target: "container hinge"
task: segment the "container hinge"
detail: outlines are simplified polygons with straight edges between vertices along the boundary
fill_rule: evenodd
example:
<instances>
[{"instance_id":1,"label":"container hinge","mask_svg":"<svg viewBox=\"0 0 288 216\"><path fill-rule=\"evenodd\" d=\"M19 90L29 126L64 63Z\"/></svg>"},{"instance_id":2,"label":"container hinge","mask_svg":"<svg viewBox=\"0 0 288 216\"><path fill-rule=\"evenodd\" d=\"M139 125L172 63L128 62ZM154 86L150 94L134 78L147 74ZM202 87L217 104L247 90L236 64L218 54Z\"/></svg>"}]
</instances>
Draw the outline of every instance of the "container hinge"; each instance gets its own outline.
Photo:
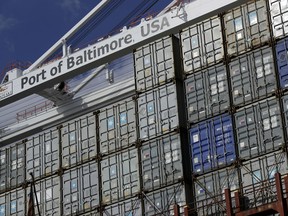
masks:
<instances>
[{"instance_id":1,"label":"container hinge","mask_svg":"<svg viewBox=\"0 0 288 216\"><path fill-rule=\"evenodd\" d=\"M237 107L233 105L229 108L228 113L231 114L235 114L237 109Z\"/></svg>"},{"instance_id":2,"label":"container hinge","mask_svg":"<svg viewBox=\"0 0 288 216\"><path fill-rule=\"evenodd\" d=\"M62 176L64 172L63 168L59 168L57 172L58 176Z\"/></svg>"},{"instance_id":3,"label":"container hinge","mask_svg":"<svg viewBox=\"0 0 288 216\"><path fill-rule=\"evenodd\" d=\"M283 96L283 90L281 89L276 89L275 91L275 95L278 99L279 98Z\"/></svg>"},{"instance_id":4,"label":"container hinge","mask_svg":"<svg viewBox=\"0 0 288 216\"><path fill-rule=\"evenodd\" d=\"M135 147L138 148L140 148L142 145L142 141L138 139L135 143Z\"/></svg>"},{"instance_id":5,"label":"container hinge","mask_svg":"<svg viewBox=\"0 0 288 216\"><path fill-rule=\"evenodd\" d=\"M100 162L102 159L103 155L100 153L98 154L97 154L95 158L97 162Z\"/></svg>"}]
</instances>

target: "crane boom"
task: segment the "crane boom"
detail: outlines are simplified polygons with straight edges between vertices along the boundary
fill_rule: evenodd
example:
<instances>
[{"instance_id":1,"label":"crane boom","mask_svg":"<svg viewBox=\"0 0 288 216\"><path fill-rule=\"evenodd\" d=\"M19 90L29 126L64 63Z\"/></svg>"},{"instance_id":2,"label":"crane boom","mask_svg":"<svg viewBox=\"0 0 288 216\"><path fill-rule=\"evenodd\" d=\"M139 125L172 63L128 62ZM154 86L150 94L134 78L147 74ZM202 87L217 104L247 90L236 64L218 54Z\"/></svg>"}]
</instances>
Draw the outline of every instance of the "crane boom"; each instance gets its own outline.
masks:
<instances>
[{"instance_id":1,"label":"crane boom","mask_svg":"<svg viewBox=\"0 0 288 216\"><path fill-rule=\"evenodd\" d=\"M29 72L0 86L0 107L2 107L24 97L52 86L62 80L66 80L86 71L111 61L121 56L132 52L136 48L160 38L166 35L177 33L182 29L208 18L247 2L247 0L219 0L215 1L207 0L195 0L190 3L174 9L164 14L149 20L143 19L139 25L127 29L125 26L120 33L104 39L85 48L71 54L68 54L62 58Z\"/></svg>"}]
</instances>

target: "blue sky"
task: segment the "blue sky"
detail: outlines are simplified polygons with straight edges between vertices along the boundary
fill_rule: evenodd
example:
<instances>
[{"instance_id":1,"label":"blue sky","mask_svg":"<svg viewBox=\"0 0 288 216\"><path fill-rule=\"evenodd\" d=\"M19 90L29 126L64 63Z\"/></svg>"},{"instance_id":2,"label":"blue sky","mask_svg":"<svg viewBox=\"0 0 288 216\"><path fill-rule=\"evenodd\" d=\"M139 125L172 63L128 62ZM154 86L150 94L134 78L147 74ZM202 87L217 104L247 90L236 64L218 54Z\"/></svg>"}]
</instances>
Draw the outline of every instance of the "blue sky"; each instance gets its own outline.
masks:
<instances>
[{"instance_id":1,"label":"blue sky","mask_svg":"<svg viewBox=\"0 0 288 216\"><path fill-rule=\"evenodd\" d=\"M99 0L25 0L0 0L0 72L2 72L4 68L8 64L17 60L34 62L82 18L101 1ZM122 0L124 3L119 6L118 11L113 11L112 15L107 16L103 22L97 26L90 36L91 39L106 35L117 23L116 22L122 19L125 14L127 14L140 3L144 1L148 2L148 0ZM160 8L170 3L172 0L159 0L159 4L153 7L151 11L156 11Z\"/></svg>"},{"instance_id":2,"label":"blue sky","mask_svg":"<svg viewBox=\"0 0 288 216\"><path fill-rule=\"evenodd\" d=\"M0 0L0 71L2 71L7 64L15 60L28 61L32 62L36 60L71 28L96 5L100 1L90 0L81 1L79 0L29 0L24 1L20 0ZM81 4L80 2L85 2L85 4Z\"/></svg>"}]
</instances>

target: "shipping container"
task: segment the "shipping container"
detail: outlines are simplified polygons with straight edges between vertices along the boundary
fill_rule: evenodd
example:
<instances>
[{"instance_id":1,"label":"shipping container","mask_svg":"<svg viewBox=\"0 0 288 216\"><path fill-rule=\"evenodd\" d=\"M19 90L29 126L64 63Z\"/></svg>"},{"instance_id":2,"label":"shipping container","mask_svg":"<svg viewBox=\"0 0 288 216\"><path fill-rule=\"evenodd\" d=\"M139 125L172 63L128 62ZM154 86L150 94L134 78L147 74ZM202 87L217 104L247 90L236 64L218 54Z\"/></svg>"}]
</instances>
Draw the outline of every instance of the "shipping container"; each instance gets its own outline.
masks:
<instances>
[{"instance_id":1,"label":"shipping container","mask_svg":"<svg viewBox=\"0 0 288 216\"><path fill-rule=\"evenodd\" d=\"M0 169L1 173L0 178L0 191L5 190L17 187L24 183L26 171L25 173L26 166L25 168L25 144L22 142L18 142L4 147L0 149Z\"/></svg>"},{"instance_id":2,"label":"shipping container","mask_svg":"<svg viewBox=\"0 0 288 216\"><path fill-rule=\"evenodd\" d=\"M169 37L165 37L152 43L148 44L137 49L134 54L135 64L135 74L136 90L139 92L146 91L159 85L171 81L175 76L173 45L177 39L173 36Z\"/></svg>"},{"instance_id":3,"label":"shipping container","mask_svg":"<svg viewBox=\"0 0 288 216\"><path fill-rule=\"evenodd\" d=\"M92 113L79 118L71 120L71 121L63 123L63 127L61 129L61 133L62 141L61 145L62 149L62 166L65 168L75 165L79 163L83 163L85 161L91 160L96 157L97 152L96 137L96 128L95 117Z\"/></svg>"},{"instance_id":4,"label":"shipping container","mask_svg":"<svg viewBox=\"0 0 288 216\"><path fill-rule=\"evenodd\" d=\"M50 216L55 215L61 215L60 209L61 203L60 198L61 200L60 191L60 177L58 176L51 176L36 182L35 183L36 194L39 206L40 212L40 214L39 213L38 211L36 199L34 195L34 190L33 188L34 204L34 208L36 215L40 215ZM28 207L29 204L29 195L31 190L30 185L26 188L27 199L26 197L26 201Z\"/></svg>"},{"instance_id":5,"label":"shipping container","mask_svg":"<svg viewBox=\"0 0 288 216\"><path fill-rule=\"evenodd\" d=\"M63 189L63 214L66 215L77 214L94 208L99 206L99 181L98 164L94 161L90 162L82 165L69 170L65 170L62 177Z\"/></svg>"},{"instance_id":6,"label":"shipping container","mask_svg":"<svg viewBox=\"0 0 288 216\"><path fill-rule=\"evenodd\" d=\"M283 107L283 111L285 122L285 126L283 128L286 132L287 134L288 132L288 96L287 94L282 97Z\"/></svg>"},{"instance_id":7,"label":"shipping container","mask_svg":"<svg viewBox=\"0 0 288 216\"><path fill-rule=\"evenodd\" d=\"M103 216L142 216L141 201L141 200L137 198L133 198L121 202L117 202L116 204L109 205L104 207L103 212Z\"/></svg>"},{"instance_id":8,"label":"shipping container","mask_svg":"<svg viewBox=\"0 0 288 216\"><path fill-rule=\"evenodd\" d=\"M147 140L154 137L158 135L162 135L175 129L178 128L179 123L178 114L177 102L176 87L174 84L168 84L140 94L137 100L138 104L139 131L141 140Z\"/></svg>"},{"instance_id":9,"label":"shipping container","mask_svg":"<svg viewBox=\"0 0 288 216\"><path fill-rule=\"evenodd\" d=\"M235 122L236 126L237 142L239 153L239 157L243 159L247 159L271 152L281 148L284 143L284 139L283 130L281 119L281 113L278 100L274 97L267 100L262 101L240 109L235 113Z\"/></svg>"},{"instance_id":10,"label":"shipping container","mask_svg":"<svg viewBox=\"0 0 288 216\"><path fill-rule=\"evenodd\" d=\"M26 173L33 172L34 177L37 178L43 176L47 176L57 172L59 168L59 159L60 155L59 150L60 143L59 136L59 132L57 128L53 129L50 129L43 132L35 135L28 138L26 144Z\"/></svg>"},{"instance_id":11,"label":"shipping container","mask_svg":"<svg viewBox=\"0 0 288 216\"><path fill-rule=\"evenodd\" d=\"M201 120L215 115L227 111L230 106L229 96L230 95L226 93L229 91L226 71L226 67L221 64L214 67L211 67L198 73L194 73L188 76L185 81L186 97L187 111L188 115L188 119L190 123L195 123Z\"/></svg>"},{"instance_id":12,"label":"shipping container","mask_svg":"<svg viewBox=\"0 0 288 216\"><path fill-rule=\"evenodd\" d=\"M134 100L124 100L120 102L101 109L98 115L99 123L100 152L103 154L107 154L115 151L129 146L135 143L137 139L136 128L136 106Z\"/></svg>"},{"instance_id":13,"label":"shipping container","mask_svg":"<svg viewBox=\"0 0 288 216\"><path fill-rule=\"evenodd\" d=\"M174 214L173 208L174 204L178 204L180 208L180 213L183 213L183 208L186 203L185 196L185 190L183 185L178 183L172 186L160 189L143 195L145 211L143 215L145 216L160 215L174 215L173 212Z\"/></svg>"},{"instance_id":14,"label":"shipping container","mask_svg":"<svg viewBox=\"0 0 288 216\"><path fill-rule=\"evenodd\" d=\"M239 181L237 168L231 167L219 170L194 178L195 186L195 196L196 206L198 210L198 216L215 215L223 215L220 213L225 212L226 208L225 197L225 189L228 188L231 190L231 196L233 197L235 191L239 189L240 180Z\"/></svg>"},{"instance_id":15,"label":"shipping container","mask_svg":"<svg viewBox=\"0 0 288 216\"><path fill-rule=\"evenodd\" d=\"M245 203L246 207L252 207L259 206L263 204L271 202L276 201L277 198L275 182L275 173L278 172L282 174L287 174L287 157L285 152L277 151L245 162L244 161L241 167L241 171L243 188L243 193L245 197L246 201Z\"/></svg>"},{"instance_id":16,"label":"shipping container","mask_svg":"<svg viewBox=\"0 0 288 216\"><path fill-rule=\"evenodd\" d=\"M176 183L183 179L183 175L181 147L180 134L170 134L144 143L141 148L142 177L143 181L143 190L148 191L154 190L160 187L166 186L170 184Z\"/></svg>"},{"instance_id":17,"label":"shipping container","mask_svg":"<svg viewBox=\"0 0 288 216\"><path fill-rule=\"evenodd\" d=\"M96 210L95 211L87 212L88 213L79 214L79 216L101 216L99 212Z\"/></svg>"},{"instance_id":18,"label":"shipping container","mask_svg":"<svg viewBox=\"0 0 288 216\"><path fill-rule=\"evenodd\" d=\"M180 34L181 40L183 60L184 70L185 73L192 73L200 69L216 63L223 60L224 54L222 34L221 27L221 22L219 17L213 17L208 19L189 27L182 30Z\"/></svg>"},{"instance_id":19,"label":"shipping container","mask_svg":"<svg viewBox=\"0 0 288 216\"><path fill-rule=\"evenodd\" d=\"M245 54L234 59L229 63L231 84L232 89L233 104L237 106L242 106L252 101L255 101L268 96L274 93L277 88L277 83L275 75L275 68L274 64L272 48L264 47L255 51Z\"/></svg>"},{"instance_id":20,"label":"shipping container","mask_svg":"<svg viewBox=\"0 0 288 216\"><path fill-rule=\"evenodd\" d=\"M8 174L7 169L7 162L6 160L7 156L6 149L0 149L0 191L2 191L9 187L7 183Z\"/></svg>"},{"instance_id":21,"label":"shipping container","mask_svg":"<svg viewBox=\"0 0 288 216\"><path fill-rule=\"evenodd\" d=\"M287 38L280 41L276 44L275 51L276 49L277 62L278 72L280 83L281 88L287 88L288 86L288 58L287 54L288 50L288 40Z\"/></svg>"},{"instance_id":22,"label":"shipping container","mask_svg":"<svg viewBox=\"0 0 288 216\"><path fill-rule=\"evenodd\" d=\"M105 204L114 203L119 201L130 197L136 194L140 191L139 172L138 152L136 148L132 147L132 148L126 150L106 157L103 157L101 161L101 167L102 203Z\"/></svg>"},{"instance_id":23,"label":"shipping container","mask_svg":"<svg viewBox=\"0 0 288 216\"><path fill-rule=\"evenodd\" d=\"M234 143L234 139L232 125L232 119L230 115L226 114L221 116L212 118L212 119L201 122L193 127L189 130L190 136L190 142L191 156L192 166L193 172L199 174L204 173L210 170L221 167L226 166L234 162L236 158Z\"/></svg>"},{"instance_id":24,"label":"shipping container","mask_svg":"<svg viewBox=\"0 0 288 216\"><path fill-rule=\"evenodd\" d=\"M25 215L25 193L24 189L16 189L18 190L14 190L4 193L0 194L0 215L3 216L9 215L10 216L14 216Z\"/></svg>"},{"instance_id":25,"label":"shipping container","mask_svg":"<svg viewBox=\"0 0 288 216\"><path fill-rule=\"evenodd\" d=\"M286 36L288 32L288 2L285 0L269 0L270 12L271 18L272 24L271 22L273 34L275 38L281 38Z\"/></svg>"},{"instance_id":26,"label":"shipping container","mask_svg":"<svg viewBox=\"0 0 288 216\"><path fill-rule=\"evenodd\" d=\"M258 0L254 1L251 1L239 7L237 7L225 13L224 17L225 33L226 39L226 43L228 55L236 55L250 50L254 47L261 45L266 42L270 39L270 32L269 28L266 4L266 0Z\"/></svg>"}]
</instances>

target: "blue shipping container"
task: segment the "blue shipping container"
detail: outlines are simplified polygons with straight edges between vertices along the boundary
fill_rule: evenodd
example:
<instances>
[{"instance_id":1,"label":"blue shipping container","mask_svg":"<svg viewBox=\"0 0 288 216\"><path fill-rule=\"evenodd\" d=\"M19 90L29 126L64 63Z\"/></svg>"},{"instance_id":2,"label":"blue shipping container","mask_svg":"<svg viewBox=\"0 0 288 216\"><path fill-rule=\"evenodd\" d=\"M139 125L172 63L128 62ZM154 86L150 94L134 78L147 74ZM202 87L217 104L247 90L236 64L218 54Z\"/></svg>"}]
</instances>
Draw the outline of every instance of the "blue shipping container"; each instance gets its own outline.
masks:
<instances>
[{"instance_id":1,"label":"blue shipping container","mask_svg":"<svg viewBox=\"0 0 288 216\"><path fill-rule=\"evenodd\" d=\"M219 117L214 118L200 123L190 129L190 144L193 173L202 173L206 172L215 168L226 166L234 161L236 157L235 149L234 144L234 139L232 125L232 121L231 116L226 114Z\"/></svg>"},{"instance_id":2,"label":"blue shipping container","mask_svg":"<svg viewBox=\"0 0 288 216\"><path fill-rule=\"evenodd\" d=\"M288 58L287 54L288 50L288 38L287 38L278 42L276 46L277 64L279 74L280 82L281 87L284 88L288 87Z\"/></svg>"}]
</instances>

